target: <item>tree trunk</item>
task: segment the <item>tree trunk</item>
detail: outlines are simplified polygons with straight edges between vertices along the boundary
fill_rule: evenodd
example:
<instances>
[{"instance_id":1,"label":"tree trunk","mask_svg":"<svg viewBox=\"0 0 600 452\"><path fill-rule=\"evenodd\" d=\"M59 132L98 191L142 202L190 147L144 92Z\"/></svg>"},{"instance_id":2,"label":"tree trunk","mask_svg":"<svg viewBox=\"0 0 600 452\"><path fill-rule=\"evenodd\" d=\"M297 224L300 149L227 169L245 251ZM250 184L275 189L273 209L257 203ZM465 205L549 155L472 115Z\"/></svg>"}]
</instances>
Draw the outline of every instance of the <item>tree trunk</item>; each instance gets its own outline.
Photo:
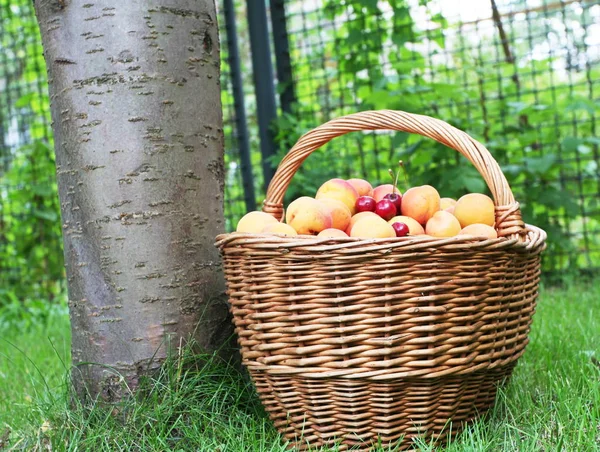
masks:
<instances>
[{"instance_id":1,"label":"tree trunk","mask_svg":"<svg viewBox=\"0 0 600 452\"><path fill-rule=\"evenodd\" d=\"M223 231L223 144L219 78L220 66L217 23L214 0L102 0L35 0L48 70L69 295L72 337L73 376L77 390L112 403L137 386L140 376L156 370L166 358L170 343L176 346L192 335L205 351L222 347L231 334L218 251L213 247L214 237Z\"/></svg>"}]
</instances>

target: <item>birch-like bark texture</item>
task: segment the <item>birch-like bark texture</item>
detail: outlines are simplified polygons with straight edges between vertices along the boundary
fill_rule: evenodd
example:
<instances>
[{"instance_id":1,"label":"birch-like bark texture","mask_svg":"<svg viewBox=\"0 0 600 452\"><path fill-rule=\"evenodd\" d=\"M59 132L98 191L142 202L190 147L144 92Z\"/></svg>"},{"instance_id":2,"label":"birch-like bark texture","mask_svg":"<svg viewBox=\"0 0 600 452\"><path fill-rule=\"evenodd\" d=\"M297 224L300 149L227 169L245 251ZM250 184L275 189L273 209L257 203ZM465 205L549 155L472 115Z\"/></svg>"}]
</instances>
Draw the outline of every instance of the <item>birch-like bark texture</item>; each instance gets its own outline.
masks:
<instances>
[{"instance_id":1,"label":"birch-like bark texture","mask_svg":"<svg viewBox=\"0 0 600 452\"><path fill-rule=\"evenodd\" d=\"M135 389L141 376L158 369L168 352L169 344L177 346L192 334L203 349L212 350L222 346L232 334L218 252L213 245L215 236L224 231L223 208L223 141L219 78L220 66L218 31L214 0L35 0L35 6L41 30L48 72L67 272L72 335L73 377L78 391L109 402L121 400L128 389Z\"/></svg>"}]
</instances>

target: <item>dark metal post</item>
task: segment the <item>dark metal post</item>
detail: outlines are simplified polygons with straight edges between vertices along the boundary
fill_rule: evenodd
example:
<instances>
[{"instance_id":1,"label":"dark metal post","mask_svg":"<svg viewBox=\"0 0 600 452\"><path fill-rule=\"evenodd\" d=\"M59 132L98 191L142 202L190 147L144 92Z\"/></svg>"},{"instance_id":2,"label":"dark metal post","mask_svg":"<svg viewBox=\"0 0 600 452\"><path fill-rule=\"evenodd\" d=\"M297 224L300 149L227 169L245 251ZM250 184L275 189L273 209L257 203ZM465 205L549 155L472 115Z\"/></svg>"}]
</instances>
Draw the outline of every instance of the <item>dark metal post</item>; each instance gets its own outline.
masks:
<instances>
[{"instance_id":1,"label":"dark metal post","mask_svg":"<svg viewBox=\"0 0 600 452\"><path fill-rule=\"evenodd\" d=\"M251 211L256 210L256 200L250 153L250 149L242 80L237 35L237 29L235 15L235 9L233 0L224 0L224 9L228 59L233 93L235 114L235 120L239 150L242 180L246 210Z\"/></svg>"},{"instance_id":2,"label":"dark metal post","mask_svg":"<svg viewBox=\"0 0 600 452\"><path fill-rule=\"evenodd\" d=\"M253 69L253 74L255 89L260 140L265 191L274 174L274 167L270 161L276 152L276 148L272 126L277 116L276 109L273 67L272 66L265 0L246 0Z\"/></svg>"},{"instance_id":3,"label":"dark metal post","mask_svg":"<svg viewBox=\"0 0 600 452\"><path fill-rule=\"evenodd\" d=\"M295 102L294 83L292 74L292 70L289 46L289 42L286 19L284 0L270 0L272 29L276 62L277 76L280 89L280 102L282 111L286 113L291 113L292 107Z\"/></svg>"}]
</instances>

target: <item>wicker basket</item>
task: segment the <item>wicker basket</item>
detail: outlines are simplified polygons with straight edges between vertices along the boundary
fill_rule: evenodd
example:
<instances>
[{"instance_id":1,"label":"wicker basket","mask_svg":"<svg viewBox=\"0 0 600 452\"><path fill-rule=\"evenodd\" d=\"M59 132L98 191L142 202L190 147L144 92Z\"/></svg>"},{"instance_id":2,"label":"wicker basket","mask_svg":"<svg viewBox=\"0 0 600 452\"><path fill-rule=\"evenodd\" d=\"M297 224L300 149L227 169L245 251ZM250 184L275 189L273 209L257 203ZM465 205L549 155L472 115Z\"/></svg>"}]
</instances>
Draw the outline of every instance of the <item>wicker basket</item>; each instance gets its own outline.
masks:
<instances>
[{"instance_id":1,"label":"wicker basket","mask_svg":"<svg viewBox=\"0 0 600 452\"><path fill-rule=\"evenodd\" d=\"M216 237L222 254L230 302L243 359L253 379L262 402L279 431L297 447L336 445L343 451L359 444L360 450L369 450L374 443L399 443L408 448L414 436L423 435L442 440L457 433L464 423L484 413L494 402L497 386L509 375L525 348L537 297L540 272L540 254L545 247L545 233L541 229L524 224L510 188L496 161L485 147L461 131L438 119L403 112L386 110L363 112L335 119L305 134L283 159L269 187L263 209L281 220L284 215L282 200L290 180L306 157L333 138L354 131L384 129L410 132L429 137L455 149L468 158L484 178L495 200L497 239L480 239L464 235L445 239L417 236L389 239L290 237L260 234L231 233Z\"/></svg>"}]
</instances>

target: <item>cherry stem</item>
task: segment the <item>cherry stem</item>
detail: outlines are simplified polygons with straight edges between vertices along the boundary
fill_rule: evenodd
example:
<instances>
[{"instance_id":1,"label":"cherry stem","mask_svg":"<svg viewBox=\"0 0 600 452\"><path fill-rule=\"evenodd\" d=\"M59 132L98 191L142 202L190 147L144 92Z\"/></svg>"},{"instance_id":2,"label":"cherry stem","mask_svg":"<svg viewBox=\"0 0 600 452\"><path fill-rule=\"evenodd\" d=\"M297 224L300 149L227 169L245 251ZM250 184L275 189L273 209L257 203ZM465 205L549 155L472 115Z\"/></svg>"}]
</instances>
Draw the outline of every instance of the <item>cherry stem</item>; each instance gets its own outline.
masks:
<instances>
[{"instance_id":1,"label":"cherry stem","mask_svg":"<svg viewBox=\"0 0 600 452\"><path fill-rule=\"evenodd\" d=\"M393 187L392 194L395 194L396 185L398 176L397 174L395 175L392 169L388 169L388 173L389 173L392 179L393 183ZM394 179L395 176L395 180Z\"/></svg>"},{"instance_id":2,"label":"cherry stem","mask_svg":"<svg viewBox=\"0 0 600 452\"><path fill-rule=\"evenodd\" d=\"M404 164L402 160L400 160L399 163L399 167L403 170L404 174L405 181L406 183L406 188L408 191L409 187L409 183L407 175L407 172L404 166Z\"/></svg>"}]
</instances>

